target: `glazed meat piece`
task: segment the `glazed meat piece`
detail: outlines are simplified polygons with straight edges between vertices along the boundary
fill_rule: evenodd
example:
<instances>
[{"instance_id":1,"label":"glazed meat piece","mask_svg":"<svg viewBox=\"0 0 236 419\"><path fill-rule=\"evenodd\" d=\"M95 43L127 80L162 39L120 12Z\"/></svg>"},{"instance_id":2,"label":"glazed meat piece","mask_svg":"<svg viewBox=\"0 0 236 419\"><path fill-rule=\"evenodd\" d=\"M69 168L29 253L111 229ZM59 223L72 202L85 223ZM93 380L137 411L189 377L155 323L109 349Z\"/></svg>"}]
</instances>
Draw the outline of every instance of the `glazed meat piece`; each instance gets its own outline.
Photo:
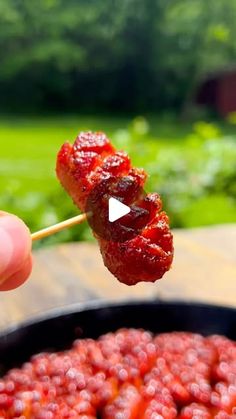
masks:
<instances>
[{"instance_id":1,"label":"glazed meat piece","mask_svg":"<svg viewBox=\"0 0 236 419\"><path fill-rule=\"evenodd\" d=\"M129 157L124 151L117 151L103 132L83 132L78 135L73 145L66 143L62 146L58 154L56 171L59 180L80 210L84 212L93 205L94 218L90 224L98 241L103 259L105 265L118 280L128 285L133 285L141 281L153 282L160 278L170 269L173 258L173 239L170 230L168 217L162 209L161 197L156 193L145 194L143 190L147 175L144 169L133 168ZM107 215L108 200L111 196L132 208L130 213L114 223L109 223Z\"/></svg>"}]
</instances>

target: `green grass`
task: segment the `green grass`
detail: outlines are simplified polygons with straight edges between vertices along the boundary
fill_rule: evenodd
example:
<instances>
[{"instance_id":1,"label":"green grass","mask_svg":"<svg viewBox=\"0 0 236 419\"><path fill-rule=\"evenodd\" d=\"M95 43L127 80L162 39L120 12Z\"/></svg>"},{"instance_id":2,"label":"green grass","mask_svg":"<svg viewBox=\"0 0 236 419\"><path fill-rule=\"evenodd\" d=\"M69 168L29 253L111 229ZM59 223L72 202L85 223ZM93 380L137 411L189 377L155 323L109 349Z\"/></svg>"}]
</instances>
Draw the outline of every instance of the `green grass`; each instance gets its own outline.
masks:
<instances>
[{"instance_id":1,"label":"green grass","mask_svg":"<svg viewBox=\"0 0 236 419\"><path fill-rule=\"evenodd\" d=\"M201 122L193 125L181 123L170 118L151 116L147 119L141 118L132 119L122 117L100 116L60 116L38 118L28 117L0 117L0 144L1 148L0 159L0 208L14 212L25 219L33 230L77 213L77 211L59 185L55 175L55 166L56 154L61 144L66 140L72 141L80 130L103 130L109 135L117 147L126 150L131 156L134 164L146 168L150 176L148 189L160 191L164 198L165 206L170 214L173 225L178 227L191 226L228 222L236 222L236 147L235 126L227 124L209 124ZM76 231L63 232L58 240L85 239L89 236L86 227Z\"/></svg>"},{"instance_id":2,"label":"green grass","mask_svg":"<svg viewBox=\"0 0 236 419\"><path fill-rule=\"evenodd\" d=\"M114 142L119 144L119 140L115 141L117 136L119 139L119 130L127 130L130 124L130 119L109 117L65 117L25 118L16 118L0 119L0 143L1 147L0 162L0 186L2 191L15 186L21 191L36 192L34 191L50 192L51 188L59 186L56 180L54 171L56 154L61 144L66 140L72 141L80 130L103 130L112 137ZM134 159L145 165L145 161L149 160L152 149L150 151L150 142L158 140L158 143L155 144L155 148L160 149L164 147L172 146L177 141L176 147L180 147L183 143L182 138L191 128L187 128L180 125L168 124L162 121L153 121L151 132L145 138L141 137L137 142L136 147L133 146L130 151ZM136 154L137 150L142 155L140 160Z\"/></svg>"},{"instance_id":3,"label":"green grass","mask_svg":"<svg viewBox=\"0 0 236 419\"><path fill-rule=\"evenodd\" d=\"M32 118L0 120L0 142L1 146L0 167L0 186L2 191L10 185L18 184L21 190L30 192L35 191L50 192L51 188L57 187L57 183L54 171L56 154L61 144L66 140L73 140L79 130L92 129L101 129L103 125L103 121L96 120L88 118L75 118L64 117L62 118L44 118L32 119ZM115 126L107 120L105 124L106 128L110 126L109 132L113 130L110 128Z\"/></svg>"}]
</instances>

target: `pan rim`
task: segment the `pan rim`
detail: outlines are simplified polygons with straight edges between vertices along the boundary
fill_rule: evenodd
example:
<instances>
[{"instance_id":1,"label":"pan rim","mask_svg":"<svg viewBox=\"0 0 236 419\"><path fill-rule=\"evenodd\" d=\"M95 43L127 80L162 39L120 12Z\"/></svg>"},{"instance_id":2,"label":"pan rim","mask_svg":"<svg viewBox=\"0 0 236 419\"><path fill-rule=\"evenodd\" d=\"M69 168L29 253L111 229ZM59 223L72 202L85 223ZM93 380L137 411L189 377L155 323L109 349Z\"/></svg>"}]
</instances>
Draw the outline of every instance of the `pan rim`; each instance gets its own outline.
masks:
<instances>
[{"instance_id":1,"label":"pan rim","mask_svg":"<svg viewBox=\"0 0 236 419\"><path fill-rule=\"evenodd\" d=\"M188 300L188 301L179 299L171 300L165 300L154 298L156 299L137 299L133 300L129 299L124 299L120 301L100 299L91 300L84 302L72 303L46 310L47 311L36 314L31 317L7 327L0 331L0 340L7 338L7 336L12 334L20 330L23 330L28 327L32 327L38 324L65 316L78 314L82 312L93 311L101 309L106 309L121 308L129 306L130 307L136 307L140 305L145 306L154 306L156 305L169 307L170 309L174 307L191 308L210 310L215 310L231 312L235 314L236 312L236 307L205 302L198 300Z\"/></svg>"}]
</instances>

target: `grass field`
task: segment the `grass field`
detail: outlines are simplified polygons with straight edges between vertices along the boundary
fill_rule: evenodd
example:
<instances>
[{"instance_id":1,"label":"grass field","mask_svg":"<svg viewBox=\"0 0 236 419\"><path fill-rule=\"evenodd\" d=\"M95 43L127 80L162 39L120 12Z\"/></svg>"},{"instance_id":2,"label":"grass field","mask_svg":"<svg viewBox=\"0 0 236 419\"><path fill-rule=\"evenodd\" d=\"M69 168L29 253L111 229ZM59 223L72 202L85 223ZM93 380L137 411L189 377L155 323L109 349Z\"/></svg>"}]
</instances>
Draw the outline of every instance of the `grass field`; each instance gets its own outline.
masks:
<instances>
[{"instance_id":1,"label":"grass field","mask_svg":"<svg viewBox=\"0 0 236 419\"><path fill-rule=\"evenodd\" d=\"M122 131L128 129L131 119L106 117L65 117L37 118L0 118L0 143L1 147L0 162L0 186L2 191L6 190L7 186L18 185L21 191L41 191L46 192L53 188L57 187L57 183L54 172L55 160L56 154L61 144L66 140L72 141L80 130L103 130L112 137L114 142L119 146L119 137L122 137ZM149 158L150 141L155 137L158 141L156 148L166 147L175 145L179 148L182 143L183 134L186 134L192 128L179 126L170 126L161 120L157 120L152 125L152 132L147 136L140 138L136 145L141 153L140 161L144 164ZM121 139L121 145L128 146L135 160L139 160L135 150L130 144L123 144ZM146 146L142 143L145 140Z\"/></svg>"},{"instance_id":2,"label":"grass field","mask_svg":"<svg viewBox=\"0 0 236 419\"><path fill-rule=\"evenodd\" d=\"M236 222L236 209L235 205L236 185L236 147L235 126L203 123L184 125L173 120L155 117L132 119L106 116L59 116L37 118L18 117L0 118L0 189L0 208L13 211L24 218L33 230L77 212L61 189L56 179L54 170L56 154L61 144L66 140L72 141L80 130L104 130L118 147L129 152L135 165L143 166L151 174L149 185L150 190L160 190L172 215L174 226L191 226L221 222ZM203 218L201 202L208 212L207 216ZM63 237L66 240L77 238L66 233ZM184 217L190 220L185 223ZM192 216L196 211L196 216Z\"/></svg>"}]
</instances>

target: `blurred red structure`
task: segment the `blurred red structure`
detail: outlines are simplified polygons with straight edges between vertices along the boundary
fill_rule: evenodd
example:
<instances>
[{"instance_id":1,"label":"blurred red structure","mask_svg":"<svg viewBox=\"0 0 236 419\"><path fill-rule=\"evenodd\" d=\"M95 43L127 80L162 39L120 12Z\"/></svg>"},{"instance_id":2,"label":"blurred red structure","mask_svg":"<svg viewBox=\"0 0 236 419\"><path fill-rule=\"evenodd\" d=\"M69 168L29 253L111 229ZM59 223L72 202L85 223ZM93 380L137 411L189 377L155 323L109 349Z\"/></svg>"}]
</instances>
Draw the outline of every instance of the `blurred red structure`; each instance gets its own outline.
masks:
<instances>
[{"instance_id":1,"label":"blurred red structure","mask_svg":"<svg viewBox=\"0 0 236 419\"><path fill-rule=\"evenodd\" d=\"M215 74L208 77L202 84L198 92L196 100L198 104L208 106L216 110L219 115L224 117L232 112L236 112L236 65L235 67Z\"/></svg>"}]
</instances>

